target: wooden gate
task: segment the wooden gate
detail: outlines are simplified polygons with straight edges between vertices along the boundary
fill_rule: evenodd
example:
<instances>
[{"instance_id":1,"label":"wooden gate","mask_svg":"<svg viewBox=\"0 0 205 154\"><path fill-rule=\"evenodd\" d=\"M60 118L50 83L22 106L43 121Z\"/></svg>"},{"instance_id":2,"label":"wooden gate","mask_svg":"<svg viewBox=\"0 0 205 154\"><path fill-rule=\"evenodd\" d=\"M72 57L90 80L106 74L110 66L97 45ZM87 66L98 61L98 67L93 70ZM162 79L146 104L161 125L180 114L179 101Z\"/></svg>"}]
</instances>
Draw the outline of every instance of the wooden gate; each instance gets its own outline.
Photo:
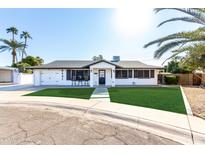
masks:
<instances>
[{"instance_id":1,"label":"wooden gate","mask_svg":"<svg viewBox=\"0 0 205 154\"><path fill-rule=\"evenodd\" d=\"M193 74L193 85L200 85L201 83L202 74Z\"/></svg>"}]
</instances>

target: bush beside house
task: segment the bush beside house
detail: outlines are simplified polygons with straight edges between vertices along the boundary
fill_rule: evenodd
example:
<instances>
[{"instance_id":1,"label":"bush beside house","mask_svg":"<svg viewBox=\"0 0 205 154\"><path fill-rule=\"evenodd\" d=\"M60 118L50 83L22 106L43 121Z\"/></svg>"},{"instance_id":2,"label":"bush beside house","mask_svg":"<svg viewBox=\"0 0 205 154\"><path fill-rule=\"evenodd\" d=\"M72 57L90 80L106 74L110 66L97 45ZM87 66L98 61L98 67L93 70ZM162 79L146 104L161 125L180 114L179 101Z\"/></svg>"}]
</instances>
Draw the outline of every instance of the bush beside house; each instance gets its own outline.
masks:
<instances>
[{"instance_id":1,"label":"bush beside house","mask_svg":"<svg viewBox=\"0 0 205 154\"><path fill-rule=\"evenodd\" d=\"M175 75L170 75L172 76L164 76L164 79L166 84L171 85L178 84L179 80L179 77Z\"/></svg>"}]
</instances>

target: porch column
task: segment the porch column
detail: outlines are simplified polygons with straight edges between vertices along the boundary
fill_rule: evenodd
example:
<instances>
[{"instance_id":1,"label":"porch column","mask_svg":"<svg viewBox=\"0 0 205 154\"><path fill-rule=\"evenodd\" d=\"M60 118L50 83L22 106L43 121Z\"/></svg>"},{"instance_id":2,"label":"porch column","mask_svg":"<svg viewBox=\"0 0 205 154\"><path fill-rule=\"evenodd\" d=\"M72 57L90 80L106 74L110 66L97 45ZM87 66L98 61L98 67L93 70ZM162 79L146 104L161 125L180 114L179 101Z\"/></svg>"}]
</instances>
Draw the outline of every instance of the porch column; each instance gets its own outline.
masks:
<instances>
[{"instance_id":1,"label":"porch column","mask_svg":"<svg viewBox=\"0 0 205 154\"><path fill-rule=\"evenodd\" d=\"M115 87L115 69L111 69L112 77L112 87Z\"/></svg>"},{"instance_id":2,"label":"porch column","mask_svg":"<svg viewBox=\"0 0 205 154\"><path fill-rule=\"evenodd\" d=\"M90 87L93 87L93 69L90 69Z\"/></svg>"}]
</instances>

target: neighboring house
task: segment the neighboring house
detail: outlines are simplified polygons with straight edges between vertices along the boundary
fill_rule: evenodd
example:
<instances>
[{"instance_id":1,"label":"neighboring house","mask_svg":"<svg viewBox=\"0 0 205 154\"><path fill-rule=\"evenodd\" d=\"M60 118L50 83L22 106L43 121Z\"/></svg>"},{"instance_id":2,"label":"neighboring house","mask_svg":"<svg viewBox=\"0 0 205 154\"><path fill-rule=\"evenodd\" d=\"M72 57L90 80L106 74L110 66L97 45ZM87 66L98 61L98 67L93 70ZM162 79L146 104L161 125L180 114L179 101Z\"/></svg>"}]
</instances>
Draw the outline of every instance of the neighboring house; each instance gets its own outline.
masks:
<instances>
[{"instance_id":1,"label":"neighboring house","mask_svg":"<svg viewBox=\"0 0 205 154\"><path fill-rule=\"evenodd\" d=\"M18 70L18 69L10 67L4 67L0 66L0 83L15 83L17 82Z\"/></svg>"},{"instance_id":2,"label":"neighboring house","mask_svg":"<svg viewBox=\"0 0 205 154\"><path fill-rule=\"evenodd\" d=\"M0 83L3 84L33 84L33 74L20 73L17 68L9 67L4 67L0 66Z\"/></svg>"},{"instance_id":3,"label":"neighboring house","mask_svg":"<svg viewBox=\"0 0 205 154\"><path fill-rule=\"evenodd\" d=\"M80 86L88 86L93 87L101 85L110 86L114 87L120 85L157 85L158 81L158 72L163 68L157 66L147 65L138 61L122 61L118 60L112 61L101 60L97 61L70 60L58 60L50 63L46 64L40 66L28 67L28 69L33 69L34 77L34 85L38 86L41 85L57 85Z\"/></svg>"}]
</instances>

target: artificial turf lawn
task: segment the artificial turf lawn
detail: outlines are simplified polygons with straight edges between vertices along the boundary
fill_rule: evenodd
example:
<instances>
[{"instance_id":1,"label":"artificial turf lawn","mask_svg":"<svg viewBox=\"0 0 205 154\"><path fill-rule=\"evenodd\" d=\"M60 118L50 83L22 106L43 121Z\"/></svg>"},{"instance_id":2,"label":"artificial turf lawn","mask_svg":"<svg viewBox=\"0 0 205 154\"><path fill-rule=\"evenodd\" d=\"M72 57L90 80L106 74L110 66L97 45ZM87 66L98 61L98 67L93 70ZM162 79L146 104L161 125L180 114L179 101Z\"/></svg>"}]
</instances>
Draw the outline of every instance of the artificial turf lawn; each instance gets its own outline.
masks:
<instances>
[{"instance_id":1,"label":"artificial turf lawn","mask_svg":"<svg viewBox=\"0 0 205 154\"><path fill-rule=\"evenodd\" d=\"M92 94L94 90L94 88L47 88L49 89L44 89L39 91L24 95L27 96L44 96L61 97L78 98L85 99L89 99Z\"/></svg>"},{"instance_id":2,"label":"artificial turf lawn","mask_svg":"<svg viewBox=\"0 0 205 154\"><path fill-rule=\"evenodd\" d=\"M109 88L109 92L111 101L113 102L138 106L146 107L151 108L168 111L179 113L186 114L186 110L184 104L182 95L179 87L130 87L117 87L113 88Z\"/></svg>"}]
</instances>

